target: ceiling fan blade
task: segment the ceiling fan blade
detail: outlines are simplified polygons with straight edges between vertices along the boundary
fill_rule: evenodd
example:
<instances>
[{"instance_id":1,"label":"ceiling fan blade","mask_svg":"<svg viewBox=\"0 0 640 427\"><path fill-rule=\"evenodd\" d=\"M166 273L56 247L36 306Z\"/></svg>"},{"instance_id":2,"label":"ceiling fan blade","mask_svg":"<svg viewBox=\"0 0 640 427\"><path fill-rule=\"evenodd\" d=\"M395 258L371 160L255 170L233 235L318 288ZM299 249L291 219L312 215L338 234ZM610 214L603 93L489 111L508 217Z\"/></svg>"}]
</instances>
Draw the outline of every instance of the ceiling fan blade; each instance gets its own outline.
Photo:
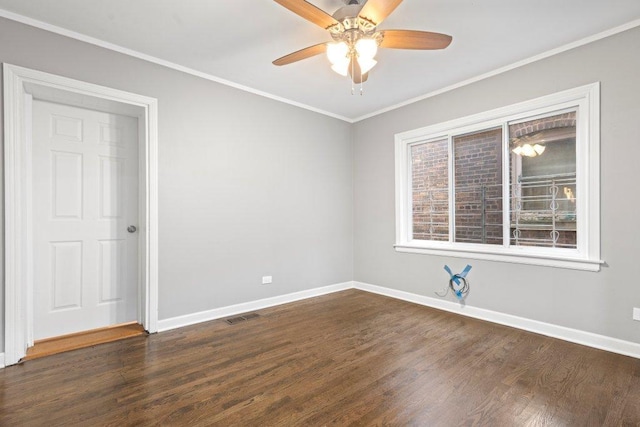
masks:
<instances>
[{"instance_id":1,"label":"ceiling fan blade","mask_svg":"<svg viewBox=\"0 0 640 427\"><path fill-rule=\"evenodd\" d=\"M395 9L403 0L368 0L358 15L372 22L377 26L392 13Z\"/></svg>"},{"instance_id":2,"label":"ceiling fan blade","mask_svg":"<svg viewBox=\"0 0 640 427\"><path fill-rule=\"evenodd\" d=\"M432 50L446 48L452 42L452 37L445 34L424 31L404 30L385 30L379 32L384 36L380 46L384 48L405 49Z\"/></svg>"},{"instance_id":3,"label":"ceiling fan blade","mask_svg":"<svg viewBox=\"0 0 640 427\"><path fill-rule=\"evenodd\" d=\"M297 51L277 59L272 63L275 65L280 66L289 64L326 52L326 43L323 43L315 45Z\"/></svg>"},{"instance_id":4,"label":"ceiling fan blade","mask_svg":"<svg viewBox=\"0 0 640 427\"><path fill-rule=\"evenodd\" d=\"M368 72L363 74L361 73L361 69L357 61L352 60L349 65L348 71L350 76L351 76L352 80L355 84L359 84L367 81L368 77Z\"/></svg>"},{"instance_id":5,"label":"ceiling fan blade","mask_svg":"<svg viewBox=\"0 0 640 427\"><path fill-rule=\"evenodd\" d=\"M305 19L325 29L330 27L339 23L339 22L330 15L308 2L303 0L274 0L279 4Z\"/></svg>"}]
</instances>

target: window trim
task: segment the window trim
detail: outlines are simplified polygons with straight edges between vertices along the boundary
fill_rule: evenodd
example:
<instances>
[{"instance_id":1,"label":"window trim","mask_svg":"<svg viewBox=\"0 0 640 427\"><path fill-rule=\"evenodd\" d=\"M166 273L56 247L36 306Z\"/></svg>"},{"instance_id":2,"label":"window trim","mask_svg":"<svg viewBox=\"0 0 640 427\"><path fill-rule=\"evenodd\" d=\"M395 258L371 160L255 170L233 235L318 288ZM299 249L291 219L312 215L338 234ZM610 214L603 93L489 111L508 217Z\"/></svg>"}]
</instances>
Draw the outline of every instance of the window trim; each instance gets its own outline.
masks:
<instances>
[{"instance_id":1,"label":"window trim","mask_svg":"<svg viewBox=\"0 0 640 427\"><path fill-rule=\"evenodd\" d=\"M396 241L395 251L435 255L470 258L592 271L598 271L603 263L600 259L600 82L590 84L484 112L396 134L395 143ZM577 108L578 120L576 127L576 176L579 184L576 196L577 202L576 207L579 220L577 224L577 249L474 244L445 241L413 240L412 235L411 159L410 147L418 143L448 139L450 152L452 148L451 140L454 136L491 128L503 127L503 163L509 160L508 132L508 123L571 108ZM508 168L503 168L503 183L509 183ZM455 185L451 179L453 168L449 167L449 188ZM509 185L504 185L503 194L508 193ZM504 209L503 214L508 216L508 209ZM453 159L449 151L449 163ZM450 235L453 228L450 223ZM503 239L508 242L508 235Z\"/></svg>"}]
</instances>

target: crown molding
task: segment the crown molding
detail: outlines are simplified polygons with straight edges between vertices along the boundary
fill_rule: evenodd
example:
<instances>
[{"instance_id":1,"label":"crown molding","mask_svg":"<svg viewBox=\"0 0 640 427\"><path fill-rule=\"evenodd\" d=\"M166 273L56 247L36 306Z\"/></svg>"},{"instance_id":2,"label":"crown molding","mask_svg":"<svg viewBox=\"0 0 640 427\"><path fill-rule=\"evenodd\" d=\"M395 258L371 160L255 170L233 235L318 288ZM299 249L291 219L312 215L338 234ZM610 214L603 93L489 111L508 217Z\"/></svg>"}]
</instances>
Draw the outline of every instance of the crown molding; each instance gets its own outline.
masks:
<instances>
[{"instance_id":1,"label":"crown molding","mask_svg":"<svg viewBox=\"0 0 640 427\"><path fill-rule=\"evenodd\" d=\"M243 85L197 70L166 60L96 38L41 21L22 15L2 9L0 9L0 17L24 24L60 35L84 42L113 51L158 65L230 87L270 99L337 119L351 123L353 123L352 119L308 105Z\"/></svg>"}]
</instances>

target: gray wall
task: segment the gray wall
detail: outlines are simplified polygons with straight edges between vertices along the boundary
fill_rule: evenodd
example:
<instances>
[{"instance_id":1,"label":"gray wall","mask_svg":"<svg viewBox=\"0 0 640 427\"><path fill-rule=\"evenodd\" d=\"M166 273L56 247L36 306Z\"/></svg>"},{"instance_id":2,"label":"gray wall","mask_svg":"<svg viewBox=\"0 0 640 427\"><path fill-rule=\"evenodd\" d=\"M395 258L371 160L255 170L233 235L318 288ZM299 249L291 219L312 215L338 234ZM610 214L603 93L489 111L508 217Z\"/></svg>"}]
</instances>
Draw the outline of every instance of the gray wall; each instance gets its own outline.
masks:
<instances>
[{"instance_id":1,"label":"gray wall","mask_svg":"<svg viewBox=\"0 0 640 427\"><path fill-rule=\"evenodd\" d=\"M636 187L636 163L640 157L640 56L635 54L640 41L638 28L352 125L94 46L0 18L0 61L159 98L160 272L160 319L351 280L355 280L430 296L445 285L444 263L460 270L467 262L472 263L470 305L632 341L640 343L640 323L631 321L631 307L640 307L640 287L636 283L640 252L640 233L633 223L640 205ZM598 273L453 258L396 253L392 247L395 235L393 134L441 122L593 82L602 81L602 257L608 264ZM275 277L272 285L260 286L263 274Z\"/></svg>"},{"instance_id":2,"label":"gray wall","mask_svg":"<svg viewBox=\"0 0 640 427\"><path fill-rule=\"evenodd\" d=\"M469 262L473 267L470 274L471 292L466 300L469 305L640 343L640 322L632 321L632 307L640 307L640 287L638 280L640 261L640 232L636 224L639 210L638 175L640 156L640 57L637 53L640 45L640 27L549 58L355 124L354 169L355 250L354 263L355 280L432 297L448 283L442 266L447 263L457 272ZM394 196L394 134L488 110L597 81L601 81L601 254L607 265L598 273L457 258L398 253L393 250L395 235Z\"/></svg>"},{"instance_id":3,"label":"gray wall","mask_svg":"<svg viewBox=\"0 0 640 427\"><path fill-rule=\"evenodd\" d=\"M248 301L349 281L353 276L353 239L352 128L350 124L84 43L0 18L0 61L157 98L159 102L159 318L163 319ZM273 275L274 284L261 286L262 275Z\"/></svg>"}]
</instances>

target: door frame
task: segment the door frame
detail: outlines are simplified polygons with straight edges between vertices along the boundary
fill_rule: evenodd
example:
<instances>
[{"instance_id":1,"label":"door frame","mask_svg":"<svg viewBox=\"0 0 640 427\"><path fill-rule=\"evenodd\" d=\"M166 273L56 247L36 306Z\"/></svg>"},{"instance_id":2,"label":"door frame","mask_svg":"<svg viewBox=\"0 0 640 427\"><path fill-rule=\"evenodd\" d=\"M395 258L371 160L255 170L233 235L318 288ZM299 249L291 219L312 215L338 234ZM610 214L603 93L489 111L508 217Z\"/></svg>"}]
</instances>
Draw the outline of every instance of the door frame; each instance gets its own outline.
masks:
<instances>
[{"instance_id":1,"label":"door frame","mask_svg":"<svg viewBox=\"0 0 640 427\"><path fill-rule=\"evenodd\" d=\"M16 364L26 353L27 348L33 345L34 311L33 302L33 261L31 187L31 100L35 91L41 99L87 108L89 103L94 108L114 109L138 118L139 164L139 291L138 320L149 333L157 332L158 316L158 124L157 99L4 63L3 68L4 126L4 263L5 271L4 278L5 320L4 335L4 365Z\"/></svg>"}]
</instances>

